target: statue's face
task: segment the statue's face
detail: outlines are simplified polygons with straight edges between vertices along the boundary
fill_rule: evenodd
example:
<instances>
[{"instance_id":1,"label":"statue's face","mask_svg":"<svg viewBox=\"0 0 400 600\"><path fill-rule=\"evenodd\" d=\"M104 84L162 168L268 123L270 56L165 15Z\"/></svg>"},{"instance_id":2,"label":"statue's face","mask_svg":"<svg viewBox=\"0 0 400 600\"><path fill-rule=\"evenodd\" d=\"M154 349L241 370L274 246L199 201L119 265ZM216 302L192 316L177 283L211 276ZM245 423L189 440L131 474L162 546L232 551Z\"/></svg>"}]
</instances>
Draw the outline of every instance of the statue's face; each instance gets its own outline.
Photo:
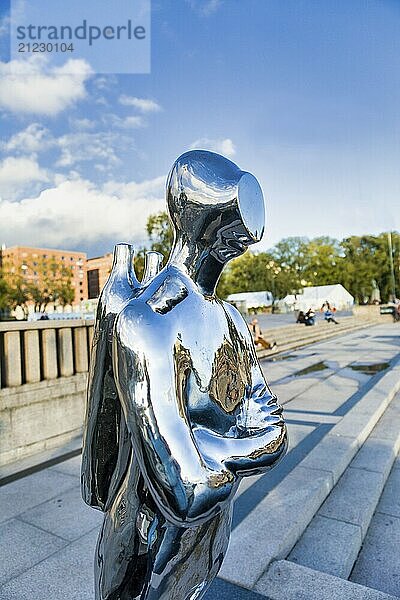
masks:
<instances>
[{"instance_id":1,"label":"statue's face","mask_svg":"<svg viewBox=\"0 0 400 600\"><path fill-rule=\"evenodd\" d=\"M181 156L176 162L171 172L168 183L168 206L172 220L178 233L184 234L189 240L197 242L210 250L212 255L220 262L225 263L243 253L249 245L259 241L263 235L265 219L265 212L263 195L259 184L255 177L249 173L241 171L236 165L227 159L214 153L203 151L191 151Z\"/></svg>"}]
</instances>

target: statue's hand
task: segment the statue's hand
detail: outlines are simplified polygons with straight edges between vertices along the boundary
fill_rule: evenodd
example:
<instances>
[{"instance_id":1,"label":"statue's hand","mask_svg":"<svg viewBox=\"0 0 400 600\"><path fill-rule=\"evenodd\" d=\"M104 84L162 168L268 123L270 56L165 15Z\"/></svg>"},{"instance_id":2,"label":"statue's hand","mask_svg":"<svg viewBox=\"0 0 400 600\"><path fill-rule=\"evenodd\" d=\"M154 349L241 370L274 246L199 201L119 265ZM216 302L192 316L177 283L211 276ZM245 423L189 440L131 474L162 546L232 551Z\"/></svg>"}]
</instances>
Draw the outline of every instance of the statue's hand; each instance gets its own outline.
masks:
<instances>
[{"instance_id":1,"label":"statue's hand","mask_svg":"<svg viewBox=\"0 0 400 600\"><path fill-rule=\"evenodd\" d=\"M283 422L282 413L282 408L277 401L276 396L272 395L265 384L261 384L247 392L246 396L242 404L241 409L237 416L235 429L232 433L234 437L241 438L259 434L267 428L273 425L278 425Z\"/></svg>"}]
</instances>

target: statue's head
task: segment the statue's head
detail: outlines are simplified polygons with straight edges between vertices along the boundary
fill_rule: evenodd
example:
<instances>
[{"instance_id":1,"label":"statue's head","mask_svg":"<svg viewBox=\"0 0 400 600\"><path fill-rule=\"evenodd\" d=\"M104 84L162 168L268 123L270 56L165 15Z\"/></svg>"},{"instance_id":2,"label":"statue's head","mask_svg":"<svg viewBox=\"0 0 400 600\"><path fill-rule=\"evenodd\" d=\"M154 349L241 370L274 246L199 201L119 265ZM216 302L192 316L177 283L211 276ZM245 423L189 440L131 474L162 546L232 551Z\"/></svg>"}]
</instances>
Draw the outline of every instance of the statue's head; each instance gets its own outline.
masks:
<instances>
[{"instance_id":1,"label":"statue's head","mask_svg":"<svg viewBox=\"0 0 400 600\"><path fill-rule=\"evenodd\" d=\"M263 235L265 220L265 210L262 190L256 178L248 172L241 171L233 162L218 154L201 150L194 150L185 153L176 160L169 175L167 183L167 201L169 213L178 237L182 238L189 243L194 242L216 261L222 265L243 253L249 245L259 242Z\"/></svg>"}]
</instances>

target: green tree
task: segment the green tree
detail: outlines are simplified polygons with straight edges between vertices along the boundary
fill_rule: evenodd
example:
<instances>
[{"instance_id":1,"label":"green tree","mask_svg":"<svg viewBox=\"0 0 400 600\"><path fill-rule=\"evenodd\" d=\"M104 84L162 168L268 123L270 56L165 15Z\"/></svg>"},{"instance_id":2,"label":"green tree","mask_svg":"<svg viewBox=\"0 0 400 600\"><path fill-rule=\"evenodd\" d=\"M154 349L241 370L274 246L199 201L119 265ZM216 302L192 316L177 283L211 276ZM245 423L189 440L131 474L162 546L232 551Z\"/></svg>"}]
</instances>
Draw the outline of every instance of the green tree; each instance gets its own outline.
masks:
<instances>
[{"instance_id":1,"label":"green tree","mask_svg":"<svg viewBox=\"0 0 400 600\"><path fill-rule=\"evenodd\" d=\"M290 268L288 264L282 265L277 262L271 252L267 252L253 253L250 249L246 253L230 262L224 271L217 289L218 295L225 299L229 294L241 292L260 291L271 291L275 297L280 297L297 289L297 272Z\"/></svg>"},{"instance_id":2,"label":"green tree","mask_svg":"<svg viewBox=\"0 0 400 600\"><path fill-rule=\"evenodd\" d=\"M65 306L72 303L75 295L72 285L72 277L69 269L52 258L48 259L43 259L38 263L32 264L26 263L16 266L3 264L3 277L8 287L7 301L9 309L14 310L20 306L26 319L29 311L29 305L33 303L35 312L44 312L50 304Z\"/></svg>"},{"instance_id":3,"label":"green tree","mask_svg":"<svg viewBox=\"0 0 400 600\"><path fill-rule=\"evenodd\" d=\"M346 287L359 303L364 303L368 301L372 293L373 279L377 282L381 295L382 301L388 301L392 293L391 268L387 233L382 233L377 236L370 235L354 236L345 239L340 243L344 254L343 263L344 267L339 276L339 281ZM399 232L392 232L392 238L394 251L393 255L395 270L395 283L398 294L399 292L399 259L400 237Z\"/></svg>"},{"instance_id":4,"label":"green tree","mask_svg":"<svg viewBox=\"0 0 400 600\"><path fill-rule=\"evenodd\" d=\"M30 298L34 303L35 312L44 312L48 308L49 304L65 306L72 303L75 295L75 291L71 284L72 278L70 271L67 267L54 259L55 258L43 259L37 265L33 266L26 265L28 270L31 269L36 273L35 279L28 284L28 291Z\"/></svg>"},{"instance_id":5,"label":"green tree","mask_svg":"<svg viewBox=\"0 0 400 600\"><path fill-rule=\"evenodd\" d=\"M230 262L223 271L217 290L219 297L226 298L230 293L267 290L272 292L275 298L281 298L288 294L295 293L307 286L340 283L346 287L359 303L366 302L371 296L374 279L377 283L381 292L382 300L387 301L392 293L392 283L387 234L383 233L379 235L352 236L341 241L325 236L317 237L311 240L305 237L291 237L283 239L267 252L256 252L249 250L243 255ZM151 248L162 253L167 260L173 241L173 232L167 212L162 212L150 216L147 223L147 230L150 240ZM400 296L400 233L392 232L396 294ZM138 275L143 268L145 248L138 255L136 266Z\"/></svg>"},{"instance_id":6,"label":"green tree","mask_svg":"<svg viewBox=\"0 0 400 600\"><path fill-rule=\"evenodd\" d=\"M306 244L304 250L304 265L301 271L302 279L307 281L307 285L329 285L338 282L342 272L343 266L343 252L338 240L327 237L319 237L313 239Z\"/></svg>"},{"instance_id":7,"label":"green tree","mask_svg":"<svg viewBox=\"0 0 400 600\"><path fill-rule=\"evenodd\" d=\"M134 266L135 274L138 280L141 281L143 277L144 273L145 257L146 248L142 248L135 252L134 261Z\"/></svg>"},{"instance_id":8,"label":"green tree","mask_svg":"<svg viewBox=\"0 0 400 600\"><path fill-rule=\"evenodd\" d=\"M0 311L3 311L8 309L10 304L10 290L8 285L1 273L0 275Z\"/></svg>"},{"instance_id":9,"label":"green tree","mask_svg":"<svg viewBox=\"0 0 400 600\"><path fill-rule=\"evenodd\" d=\"M164 255L165 262L167 259L171 250L173 242L173 231L169 217L167 213L164 211L149 216L146 227L151 244L151 249L159 252Z\"/></svg>"},{"instance_id":10,"label":"green tree","mask_svg":"<svg viewBox=\"0 0 400 600\"><path fill-rule=\"evenodd\" d=\"M11 310L15 310L18 306L22 309L25 319L27 319L29 311L29 304L31 297L29 287L22 275L14 275L11 279L9 284L9 292L8 299L9 303L8 308Z\"/></svg>"}]
</instances>

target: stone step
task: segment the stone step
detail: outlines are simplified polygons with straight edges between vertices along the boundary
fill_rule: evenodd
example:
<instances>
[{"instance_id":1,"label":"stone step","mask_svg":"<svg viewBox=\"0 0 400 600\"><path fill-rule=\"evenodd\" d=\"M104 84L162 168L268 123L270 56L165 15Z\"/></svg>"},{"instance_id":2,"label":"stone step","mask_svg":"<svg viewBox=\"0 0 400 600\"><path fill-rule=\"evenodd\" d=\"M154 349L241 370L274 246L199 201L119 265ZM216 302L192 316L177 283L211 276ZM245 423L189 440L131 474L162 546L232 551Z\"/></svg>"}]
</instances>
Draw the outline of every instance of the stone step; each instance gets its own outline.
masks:
<instances>
[{"instance_id":1,"label":"stone step","mask_svg":"<svg viewBox=\"0 0 400 600\"><path fill-rule=\"evenodd\" d=\"M378 504L350 577L351 581L376 589L389 594L400 595L400 556L398 550L400 542L400 458L398 457L395 461Z\"/></svg>"},{"instance_id":2,"label":"stone step","mask_svg":"<svg viewBox=\"0 0 400 600\"><path fill-rule=\"evenodd\" d=\"M324 573L285 560L281 560L273 563L257 583L255 591L271 600L398 600L398 598L368 587L361 585Z\"/></svg>"},{"instance_id":3,"label":"stone step","mask_svg":"<svg viewBox=\"0 0 400 600\"><path fill-rule=\"evenodd\" d=\"M360 320L356 320L358 321L345 324L334 325L322 325L319 327L314 327L292 326L273 329L265 335L266 339L276 340L277 347L272 350L264 349L257 349L258 358L266 358L277 353L295 349L313 343L376 325L381 321ZM348 319L353 319L349 316Z\"/></svg>"},{"instance_id":4,"label":"stone step","mask_svg":"<svg viewBox=\"0 0 400 600\"><path fill-rule=\"evenodd\" d=\"M273 560L286 558L326 499L393 399L400 387L400 360L387 372L329 432L317 445L239 524L232 532L230 545L219 575L222 578L243 587L253 588ZM382 458L383 472L389 467ZM366 461L367 446L363 453Z\"/></svg>"},{"instance_id":5,"label":"stone step","mask_svg":"<svg viewBox=\"0 0 400 600\"><path fill-rule=\"evenodd\" d=\"M350 575L389 474L400 447L400 432L399 428L400 412L400 394L397 394L365 442L339 480L287 558L299 564L343 578L347 579Z\"/></svg>"}]
</instances>

